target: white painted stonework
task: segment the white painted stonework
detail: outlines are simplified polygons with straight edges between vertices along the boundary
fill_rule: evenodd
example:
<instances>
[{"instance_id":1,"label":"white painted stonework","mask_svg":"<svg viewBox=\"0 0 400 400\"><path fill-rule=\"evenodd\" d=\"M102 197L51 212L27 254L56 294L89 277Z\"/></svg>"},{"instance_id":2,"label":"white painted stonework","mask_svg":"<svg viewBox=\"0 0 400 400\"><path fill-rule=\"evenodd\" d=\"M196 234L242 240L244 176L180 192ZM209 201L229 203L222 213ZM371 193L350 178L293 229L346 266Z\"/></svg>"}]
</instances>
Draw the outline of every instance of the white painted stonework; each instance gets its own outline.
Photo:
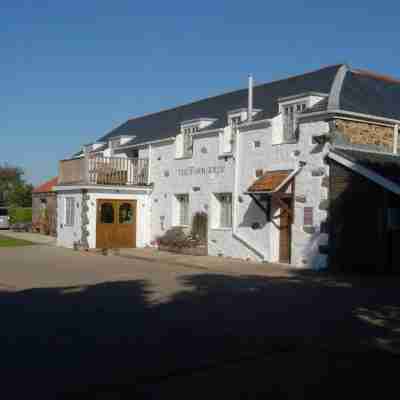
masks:
<instances>
[{"instance_id":1,"label":"white painted stonework","mask_svg":"<svg viewBox=\"0 0 400 400\"><path fill-rule=\"evenodd\" d=\"M88 187L69 188L65 186L58 188L58 244L69 248L81 240L81 211L77 209L74 226L66 227L64 223L64 205L66 196L75 196L77 205L82 203L82 189L87 190L89 210L88 243L90 248L96 247L96 199L133 199L138 201L137 247L154 245L157 238L177 223L177 211L176 194L188 194L190 215L198 211L207 212L209 220L208 251L210 255L241 258L262 261L279 262L279 230L275 222L268 222L264 213L245 192L256 179L256 170L271 171L300 169L295 178L295 196L305 196L305 202L294 201L294 219L292 227L291 264L300 267L323 268L327 260L319 252L319 246L327 241L326 235L320 233L320 223L326 219L326 211L318 210L321 200L327 198L327 190L321 186L323 176L312 176L312 170L321 169L328 175L328 168L323 161L325 151L312 153L317 145L312 143L312 135L329 132L328 124L323 121L304 121L300 123L298 140L294 143L282 143L282 116L278 115L274 119L242 125L234 141L232 154L224 156L221 147L227 144L221 140L222 129L193 134L193 156L189 158L177 158L176 141L172 140L139 146L139 158L149 158L151 187L146 189L121 187L104 188ZM215 194L232 193L233 205L233 226L229 228L218 228L218 205ZM304 207L313 207L313 233L306 233L303 228L304 216ZM115 148L114 155L120 157L127 156L129 150ZM273 203L272 216L279 215L280 209ZM110 156L108 148L103 155Z\"/></svg>"}]
</instances>

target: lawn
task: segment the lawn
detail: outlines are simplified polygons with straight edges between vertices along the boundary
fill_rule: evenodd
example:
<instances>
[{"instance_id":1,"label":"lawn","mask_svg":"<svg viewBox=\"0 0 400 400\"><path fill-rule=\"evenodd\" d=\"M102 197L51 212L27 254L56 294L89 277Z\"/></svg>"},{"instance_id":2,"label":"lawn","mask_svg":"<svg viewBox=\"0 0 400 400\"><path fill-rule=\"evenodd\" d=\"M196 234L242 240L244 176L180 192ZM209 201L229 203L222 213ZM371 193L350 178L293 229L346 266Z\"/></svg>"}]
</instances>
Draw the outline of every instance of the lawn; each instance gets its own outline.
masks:
<instances>
[{"instance_id":1,"label":"lawn","mask_svg":"<svg viewBox=\"0 0 400 400\"><path fill-rule=\"evenodd\" d=\"M4 235L0 235L0 248L3 247L15 247L22 246L33 245L33 243L25 240L17 239L5 236Z\"/></svg>"}]
</instances>

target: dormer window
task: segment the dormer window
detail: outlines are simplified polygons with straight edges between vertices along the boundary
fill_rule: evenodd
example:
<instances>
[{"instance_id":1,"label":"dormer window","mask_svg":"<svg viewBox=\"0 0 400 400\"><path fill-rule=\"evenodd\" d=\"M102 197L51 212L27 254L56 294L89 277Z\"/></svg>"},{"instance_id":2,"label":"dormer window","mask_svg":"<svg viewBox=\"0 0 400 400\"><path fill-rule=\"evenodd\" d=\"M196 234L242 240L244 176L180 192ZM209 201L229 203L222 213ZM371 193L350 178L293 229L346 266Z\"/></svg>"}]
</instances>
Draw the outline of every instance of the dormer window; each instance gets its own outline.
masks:
<instances>
[{"instance_id":1,"label":"dormer window","mask_svg":"<svg viewBox=\"0 0 400 400\"><path fill-rule=\"evenodd\" d=\"M200 130L199 126L193 126L189 127L183 128L183 133L186 134L192 134L199 131Z\"/></svg>"},{"instance_id":2,"label":"dormer window","mask_svg":"<svg viewBox=\"0 0 400 400\"><path fill-rule=\"evenodd\" d=\"M200 131L200 127L198 123L193 124L195 123L191 123L186 125L181 125L181 133L176 136L176 158L185 158L192 157L193 153L193 134Z\"/></svg>"},{"instance_id":3,"label":"dormer window","mask_svg":"<svg viewBox=\"0 0 400 400\"><path fill-rule=\"evenodd\" d=\"M297 141L298 133L299 117L308 107L312 107L316 103L327 97L328 94L316 92L306 92L284 97L278 98L279 106L279 112L281 113L281 122L276 125L280 125L273 136L275 137L272 143L277 144Z\"/></svg>"},{"instance_id":4,"label":"dormer window","mask_svg":"<svg viewBox=\"0 0 400 400\"><path fill-rule=\"evenodd\" d=\"M241 115L237 115L239 116L232 116L230 119L230 125L234 127L239 125L242 121Z\"/></svg>"},{"instance_id":5,"label":"dormer window","mask_svg":"<svg viewBox=\"0 0 400 400\"><path fill-rule=\"evenodd\" d=\"M296 135L298 119L299 114L306 109L306 103L297 103L283 106L283 113L284 119L283 123L284 129L284 141L290 142L296 139Z\"/></svg>"}]
</instances>

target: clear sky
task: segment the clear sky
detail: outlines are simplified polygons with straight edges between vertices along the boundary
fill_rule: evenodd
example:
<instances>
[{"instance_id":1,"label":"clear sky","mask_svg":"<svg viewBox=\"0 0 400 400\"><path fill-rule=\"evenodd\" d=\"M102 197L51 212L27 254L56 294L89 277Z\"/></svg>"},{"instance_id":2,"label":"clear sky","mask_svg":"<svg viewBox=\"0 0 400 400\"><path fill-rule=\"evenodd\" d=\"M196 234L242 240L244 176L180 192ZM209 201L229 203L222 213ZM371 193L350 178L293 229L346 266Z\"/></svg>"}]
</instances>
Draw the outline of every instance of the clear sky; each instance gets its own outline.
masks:
<instances>
[{"instance_id":1,"label":"clear sky","mask_svg":"<svg viewBox=\"0 0 400 400\"><path fill-rule=\"evenodd\" d=\"M349 0L323 1L232 1L204 0L200 1L70 0L0 0L0 161L19 165L25 168L28 180L36 184L57 174L58 160L69 156L84 144L95 140L130 117L246 86L248 72L253 73L257 84L344 61L357 67L370 69L399 77L400 1Z\"/></svg>"}]
</instances>

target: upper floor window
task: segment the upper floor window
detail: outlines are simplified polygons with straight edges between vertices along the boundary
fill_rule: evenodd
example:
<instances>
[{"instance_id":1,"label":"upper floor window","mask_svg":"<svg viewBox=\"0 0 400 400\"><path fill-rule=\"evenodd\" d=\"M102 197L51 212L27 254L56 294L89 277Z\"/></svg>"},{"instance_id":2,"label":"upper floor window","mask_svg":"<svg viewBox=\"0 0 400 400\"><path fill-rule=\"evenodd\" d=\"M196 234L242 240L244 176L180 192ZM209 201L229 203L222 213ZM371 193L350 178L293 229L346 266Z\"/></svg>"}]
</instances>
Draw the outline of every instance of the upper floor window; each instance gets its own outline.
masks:
<instances>
[{"instance_id":1,"label":"upper floor window","mask_svg":"<svg viewBox=\"0 0 400 400\"><path fill-rule=\"evenodd\" d=\"M230 118L230 125L232 126L236 126L240 124L241 122L241 117L240 115L238 116L234 116Z\"/></svg>"},{"instance_id":2,"label":"upper floor window","mask_svg":"<svg viewBox=\"0 0 400 400\"><path fill-rule=\"evenodd\" d=\"M201 129L197 126L190 126L192 127L187 127L183 128L183 133L186 134L192 134L199 131Z\"/></svg>"},{"instance_id":3,"label":"upper floor window","mask_svg":"<svg viewBox=\"0 0 400 400\"><path fill-rule=\"evenodd\" d=\"M284 130L283 135L283 141L292 141L296 139L297 128L298 122L298 115L306 109L306 103L293 103L295 104L284 105L283 108L283 118L284 116L283 125Z\"/></svg>"},{"instance_id":4,"label":"upper floor window","mask_svg":"<svg viewBox=\"0 0 400 400\"><path fill-rule=\"evenodd\" d=\"M176 140L176 158L183 158L192 157L193 153L193 134L199 131L200 129L199 125L192 125L188 126L181 127L181 133L177 135Z\"/></svg>"}]
</instances>

